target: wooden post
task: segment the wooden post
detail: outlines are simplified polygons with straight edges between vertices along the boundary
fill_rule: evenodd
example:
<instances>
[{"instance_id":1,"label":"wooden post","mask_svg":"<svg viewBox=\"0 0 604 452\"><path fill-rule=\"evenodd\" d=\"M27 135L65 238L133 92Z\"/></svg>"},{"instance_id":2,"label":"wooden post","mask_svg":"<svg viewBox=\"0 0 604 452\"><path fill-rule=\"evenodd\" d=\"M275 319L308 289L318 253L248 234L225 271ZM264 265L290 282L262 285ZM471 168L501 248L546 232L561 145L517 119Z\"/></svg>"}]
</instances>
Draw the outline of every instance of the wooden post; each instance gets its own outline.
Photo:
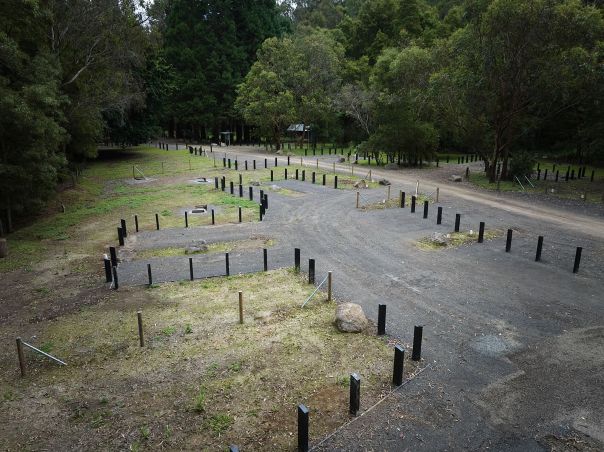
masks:
<instances>
[{"instance_id":1,"label":"wooden post","mask_svg":"<svg viewBox=\"0 0 604 452\"><path fill-rule=\"evenodd\" d=\"M22 341L20 337L17 337L16 340L17 349L21 376L24 377L26 376L26 367L24 355L23 350Z\"/></svg>"},{"instance_id":2,"label":"wooden post","mask_svg":"<svg viewBox=\"0 0 604 452\"><path fill-rule=\"evenodd\" d=\"M239 298L239 323L242 324L244 323L243 316L243 292L241 291L238 292Z\"/></svg>"},{"instance_id":3,"label":"wooden post","mask_svg":"<svg viewBox=\"0 0 604 452\"><path fill-rule=\"evenodd\" d=\"M360 194L357 190L356 195L356 207L358 210L359 206L359 202Z\"/></svg>"},{"instance_id":4,"label":"wooden post","mask_svg":"<svg viewBox=\"0 0 604 452\"><path fill-rule=\"evenodd\" d=\"M436 203L440 202L439 201L439 187L437 187L436 190Z\"/></svg>"},{"instance_id":5,"label":"wooden post","mask_svg":"<svg viewBox=\"0 0 604 452\"><path fill-rule=\"evenodd\" d=\"M392 186L388 185L387 190L387 201L391 200L390 199L391 191L391 187Z\"/></svg>"},{"instance_id":6,"label":"wooden post","mask_svg":"<svg viewBox=\"0 0 604 452\"><path fill-rule=\"evenodd\" d=\"M144 347L143 325L142 316L142 311L139 310L137 313L138 326L139 338L140 347Z\"/></svg>"},{"instance_id":7,"label":"wooden post","mask_svg":"<svg viewBox=\"0 0 604 452\"><path fill-rule=\"evenodd\" d=\"M328 294L327 301L332 301L332 271L328 271Z\"/></svg>"}]
</instances>

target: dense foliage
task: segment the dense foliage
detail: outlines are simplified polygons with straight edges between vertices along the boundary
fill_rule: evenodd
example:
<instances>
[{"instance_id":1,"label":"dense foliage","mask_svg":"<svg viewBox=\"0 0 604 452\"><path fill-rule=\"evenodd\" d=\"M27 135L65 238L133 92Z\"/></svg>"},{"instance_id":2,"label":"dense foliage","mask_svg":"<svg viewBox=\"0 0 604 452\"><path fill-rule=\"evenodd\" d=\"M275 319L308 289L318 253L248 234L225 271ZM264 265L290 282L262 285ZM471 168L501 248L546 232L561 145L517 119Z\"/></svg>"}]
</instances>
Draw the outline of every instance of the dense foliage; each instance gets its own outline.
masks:
<instances>
[{"instance_id":1,"label":"dense foliage","mask_svg":"<svg viewBox=\"0 0 604 452\"><path fill-rule=\"evenodd\" d=\"M52 3L39 0L7 0L0 2L0 219L9 224L14 213L26 212L51 196L59 180L74 177L85 160L94 157L99 143L108 142L128 147L162 135L178 139L217 140L219 131L233 131L237 141L263 138L279 147L285 130L292 122L311 126L320 139L356 144L384 163L384 152L389 161L412 165L433 158L438 150L479 153L485 160L485 173L494 181L497 163L501 163L501 177L511 177L537 153L566 152L576 159L604 161L604 23L602 2L574 0L236 0L158 0L137 4L135 0L66 0Z\"/></svg>"}]
</instances>

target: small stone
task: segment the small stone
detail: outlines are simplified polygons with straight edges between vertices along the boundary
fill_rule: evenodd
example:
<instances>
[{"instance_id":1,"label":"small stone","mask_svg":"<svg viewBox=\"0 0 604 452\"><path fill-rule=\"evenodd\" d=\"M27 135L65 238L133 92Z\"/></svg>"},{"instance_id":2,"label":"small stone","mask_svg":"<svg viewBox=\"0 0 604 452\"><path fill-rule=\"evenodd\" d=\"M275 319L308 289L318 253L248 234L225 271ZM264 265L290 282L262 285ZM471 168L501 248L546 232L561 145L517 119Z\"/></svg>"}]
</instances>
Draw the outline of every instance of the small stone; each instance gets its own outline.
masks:
<instances>
[{"instance_id":1,"label":"small stone","mask_svg":"<svg viewBox=\"0 0 604 452\"><path fill-rule=\"evenodd\" d=\"M457 175L451 175L449 179L450 181L457 182L462 182L463 178L461 176Z\"/></svg>"},{"instance_id":2,"label":"small stone","mask_svg":"<svg viewBox=\"0 0 604 452\"><path fill-rule=\"evenodd\" d=\"M260 186L260 182L258 181L251 181L250 184L252 186Z\"/></svg>"},{"instance_id":3,"label":"small stone","mask_svg":"<svg viewBox=\"0 0 604 452\"><path fill-rule=\"evenodd\" d=\"M208 250L208 246L204 244L198 244L200 245L189 246L185 248L185 254L193 254L198 253L205 252Z\"/></svg>"},{"instance_id":4,"label":"small stone","mask_svg":"<svg viewBox=\"0 0 604 452\"><path fill-rule=\"evenodd\" d=\"M281 190L281 187L280 187L276 185L272 185L271 188L272 190L277 191Z\"/></svg>"},{"instance_id":5,"label":"small stone","mask_svg":"<svg viewBox=\"0 0 604 452\"><path fill-rule=\"evenodd\" d=\"M337 161L337 163L345 163L346 161L347 160L343 157L340 157Z\"/></svg>"},{"instance_id":6,"label":"small stone","mask_svg":"<svg viewBox=\"0 0 604 452\"><path fill-rule=\"evenodd\" d=\"M353 303L342 303L337 306L336 311L336 318L335 323L339 331L356 333L361 332L367 327L368 321L361 306Z\"/></svg>"},{"instance_id":7,"label":"small stone","mask_svg":"<svg viewBox=\"0 0 604 452\"><path fill-rule=\"evenodd\" d=\"M392 184L386 179L382 179L378 181L379 185L387 186Z\"/></svg>"},{"instance_id":8,"label":"small stone","mask_svg":"<svg viewBox=\"0 0 604 452\"><path fill-rule=\"evenodd\" d=\"M436 245L441 246L446 246L449 242L448 237L449 239L449 237L441 233L437 232L433 233L430 239L431 242Z\"/></svg>"}]
</instances>

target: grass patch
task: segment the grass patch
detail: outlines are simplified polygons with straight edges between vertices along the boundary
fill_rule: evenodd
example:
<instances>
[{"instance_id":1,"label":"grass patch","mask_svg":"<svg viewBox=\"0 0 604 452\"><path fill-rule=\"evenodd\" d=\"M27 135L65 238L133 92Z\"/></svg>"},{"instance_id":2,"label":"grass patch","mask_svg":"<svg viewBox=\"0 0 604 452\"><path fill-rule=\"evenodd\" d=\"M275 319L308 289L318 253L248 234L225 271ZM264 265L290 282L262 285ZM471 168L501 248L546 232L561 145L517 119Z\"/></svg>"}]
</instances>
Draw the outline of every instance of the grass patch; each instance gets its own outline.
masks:
<instances>
[{"instance_id":1,"label":"grass patch","mask_svg":"<svg viewBox=\"0 0 604 452\"><path fill-rule=\"evenodd\" d=\"M135 439L144 439L146 448L161 448L166 435L142 433L141 425L153 432L163 432L166 425L180 425L170 434L170 449L221 450L225 444L236 443L246 449L288 450L294 447L296 423L295 406L302 401L312 407L316 427L310 432L313 441L347 422L348 389L345 376L357 371L362 377L364 406L369 406L390 389L392 349L380 338L372 335L339 333L333 325L335 304L326 302L326 294L321 292L303 309L299 306L314 289L302 276L285 269L276 271L226 278L214 278L185 284L167 283L151 291L141 288L132 288L108 294L107 302L62 317L60 322L46 321L36 324L36 331L41 343L52 341L57 355L69 363L68 369L45 361L30 363L28 379L14 383L14 369L2 371L4 392L16 400L34 404L40 387L52 384L63 388L45 395L47 402L78 413L78 417L66 416L55 419L53 426L56 435L70 434L73 440L86 441L90 448L107 449L123 443L123 431L135 432ZM6 419L15 419L4 442L8 446L20 444L23 433L37 434L38 424L33 423L21 403L2 402ZM136 312L143 305L145 336L152 339L170 334L171 340L150 340L144 349L138 346ZM238 324L238 290L244 291L244 325ZM414 372L416 363L406 362L406 376ZM256 313L271 312L270 317L256 320ZM109 404L98 403L100 390ZM176 335L187 326L192 326L188 334ZM90 380L91 373L95 376L100 386ZM134 393L138 403L131 403ZM149 416L150 411L162 416ZM7 325L0 332L6 334Z\"/></svg>"},{"instance_id":2,"label":"grass patch","mask_svg":"<svg viewBox=\"0 0 604 452\"><path fill-rule=\"evenodd\" d=\"M466 232L454 232L446 234L443 234L442 240L437 240L433 237L423 237L416 241L416 246L421 249L426 250L441 250L449 248L455 248L476 243L478 239L478 231ZM498 230L484 230L484 240L487 241L502 236L502 231Z\"/></svg>"},{"instance_id":3,"label":"grass patch","mask_svg":"<svg viewBox=\"0 0 604 452\"><path fill-rule=\"evenodd\" d=\"M393 208L400 208L400 199L395 197L388 200L378 201L378 202L361 205L360 210L381 210ZM425 201L432 202L431 199L423 195L419 195L416 199L416 209L423 209L423 204ZM406 200L406 207L410 207L411 200L410 198Z\"/></svg>"},{"instance_id":4,"label":"grass patch","mask_svg":"<svg viewBox=\"0 0 604 452\"><path fill-rule=\"evenodd\" d=\"M135 259L146 259L160 257L168 257L188 255L215 253L221 252L222 253L245 250L252 249L268 248L275 245L276 241L272 239L257 238L255 239L243 240L227 242L220 242L210 243L206 245L207 249L193 252L186 252L186 248L174 247L158 248L154 248L138 251L136 250Z\"/></svg>"}]
</instances>

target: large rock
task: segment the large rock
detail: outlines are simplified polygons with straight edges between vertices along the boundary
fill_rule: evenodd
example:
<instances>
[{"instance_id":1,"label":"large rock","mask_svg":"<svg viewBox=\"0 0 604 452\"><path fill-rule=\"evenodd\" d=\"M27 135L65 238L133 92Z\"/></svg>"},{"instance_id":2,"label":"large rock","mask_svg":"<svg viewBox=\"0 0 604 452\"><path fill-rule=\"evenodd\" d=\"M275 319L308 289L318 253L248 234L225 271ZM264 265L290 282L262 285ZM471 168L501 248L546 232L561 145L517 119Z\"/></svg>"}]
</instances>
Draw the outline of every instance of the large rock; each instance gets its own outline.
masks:
<instances>
[{"instance_id":1,"label":"large rock","mask_svg":"<svg viewBox=\"0 0 604 452\"><path fill-rule=\"evenodd\" d=\"M345 163L346 161L347 160L343 157L340 157L337 161L337 163Z\"/></svg>"},{"instance_id":2,"label":"large rock","mask_svg":"<svg viewBox=\"0 0 604 452\"><path fill-rule=\"evenodd\" d=\"M191 245L185 248L185 254L192 254L204 252L208 251L208 247L206 241L204 240L200 240L198 241L197 241Z\"/></svg>"},{"instance_id":3,"label":"large rock","mask_svg":"<svg viewBox=\"0 0 604 452\"><path fill-rule=\"evenodd\" d=\"M353 184L354 187L357 188L367 189L368 187L368 186L367 182L363 179L358 181Z\"/></svg>"},{"instance_id":4,"label":"large rock","mask_svg":"<svg viewBox=\"0 0 604 452\"><path fill-rule=\"evenodd\" d=\"M381 185L386 186L391 185L390 181L389 181L386 179L380 179L378 183L380 184L378 185Z\"/></svg>"},{"instance_id":5,"label":"large rock","mask_svg":"<svg viewBox=\"0 0 604 452\"><path fill-rule=\"evenodd\" d=\"M336 326L340 332L346 332L357 333L364 330L368 326L368 321L360 305L352 303L342 303L337 306L336 311Z\"/></svg>"},{"instance_id":6,"label":"large rock","mask_svg":"<svg viewBox=\"0 0 604 452\"><path fill-rule=\"evenodd\" d=\"M250 184L252 186L259 186L261 185L259 181L251 181Z\"/></svg>"},{"instance_id":7,"label":"large rock","mask_svg":"<svg viewBox=\"0 0 604 452\"><path fill-rule=\"evenodd\" d=\"M463 179L462 176L456 175L451 175L449 179L450 181L457 182L462 182Z\"/></svg>"}]
</instances>

